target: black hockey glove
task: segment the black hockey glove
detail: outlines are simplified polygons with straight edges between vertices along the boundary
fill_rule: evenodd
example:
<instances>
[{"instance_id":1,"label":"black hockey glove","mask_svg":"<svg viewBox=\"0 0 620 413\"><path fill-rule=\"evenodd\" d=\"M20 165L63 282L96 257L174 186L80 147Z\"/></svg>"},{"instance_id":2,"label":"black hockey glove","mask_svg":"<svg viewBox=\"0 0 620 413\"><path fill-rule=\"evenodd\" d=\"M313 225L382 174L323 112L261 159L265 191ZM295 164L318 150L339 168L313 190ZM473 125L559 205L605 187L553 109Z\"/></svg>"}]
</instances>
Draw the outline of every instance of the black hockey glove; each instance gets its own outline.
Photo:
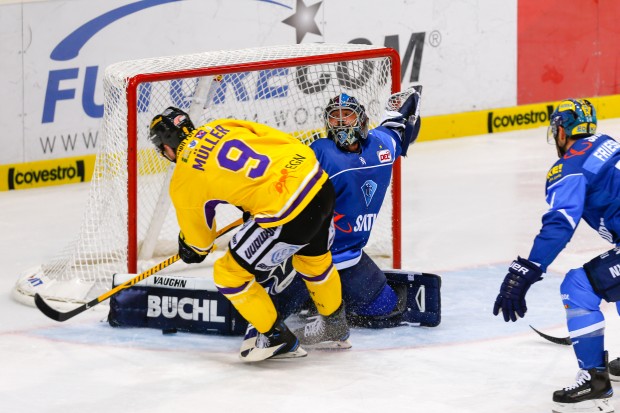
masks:
<instances>
[{"instance_id":1,"label":"black hockey glove","mask_svg":"<svg viewBox=\"0 0 620 413\"><path fill-rule=\"evenodd\" d=\"M525 296L528 290L533 283L542 280L542 270L535 264L529 260L518 257L510 266L507 274L501 286L499 294L496 299L493 310L493 314L497 316L501 310L505 321L509 322L511 319L514 323L518 318L523 318L527 310Z\"/></svg>"},{"instance_id":2,"label":"black hockey glove","mask_svg":"<svg viewBox=\"0 0 620 413\"><path fill-rule=\"evenodd\" d=\"M179 255L183 262L190 264L195 263L199 263L203 262L207 255L202 255L198 253L188 245L185 242L180 232L178 239L179 249Z\"/></svg>"},{"instance_id":3,"label":"black hockey glove","mask_svg":"<svg viewBox=\"0 0 620 413\"><path fill-rule=\"evenodd\" d=\"M247 211L243 211L242 218L244 223L248 221L252 217L251 213Z\"/></svg>"}]
</instances>

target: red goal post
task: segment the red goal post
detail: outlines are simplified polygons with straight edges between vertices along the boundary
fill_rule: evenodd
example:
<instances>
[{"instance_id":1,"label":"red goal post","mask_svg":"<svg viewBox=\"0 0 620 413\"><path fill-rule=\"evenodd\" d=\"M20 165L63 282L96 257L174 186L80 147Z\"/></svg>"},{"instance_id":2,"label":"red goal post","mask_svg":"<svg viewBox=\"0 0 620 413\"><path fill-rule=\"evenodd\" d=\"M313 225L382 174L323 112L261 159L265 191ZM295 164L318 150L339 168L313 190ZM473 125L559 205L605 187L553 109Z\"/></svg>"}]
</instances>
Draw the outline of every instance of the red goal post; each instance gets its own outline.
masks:
<instances>
[{"instance_id":1,"label":"red goal post","mask_svg":"<svg viewBox=\"0 0 620 413\"><path fill-rule=\"evenodd\" d=\"M34 293L59 302L84 302L110 288L113 273L137 273L161 257L176 253L178 228L167 190L172 164L160 158L148 141L148 126L151 118L169 106L177 106L187 111L195 124L200 125L217 118L241 118L267 124L289 133L307 144L325 135L321 113L329 99L342 91L356 97L366 107L371 127L377 126L390 95L400 90L400 60L396 51L389 48L355 44L299 44L161 57L116 63L106 69L104 77L104 118L102 124L102 136L82 226L78 238L51 262L26 272L15 285L14 296L29 304ZM383 267L401 268L401 233L400 160L396 161L390 191L374 226L368 252ZM239 212L234 208L218 210L218 225L223 226L237 218Z\"/></svg>"}]
</instances>

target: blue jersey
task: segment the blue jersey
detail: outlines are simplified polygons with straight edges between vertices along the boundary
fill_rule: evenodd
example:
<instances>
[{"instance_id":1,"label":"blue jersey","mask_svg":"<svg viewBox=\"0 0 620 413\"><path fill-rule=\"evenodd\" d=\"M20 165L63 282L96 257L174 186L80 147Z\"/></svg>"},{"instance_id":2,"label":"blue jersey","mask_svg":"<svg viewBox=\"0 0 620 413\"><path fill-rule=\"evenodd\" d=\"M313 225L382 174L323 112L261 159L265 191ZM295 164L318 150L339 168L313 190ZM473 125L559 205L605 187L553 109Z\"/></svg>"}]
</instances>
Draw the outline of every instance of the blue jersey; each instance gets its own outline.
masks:
<instances>
[{"instance_id":1,"label":"blue jersey","mask_svg":"<svg viewBox=\"0 0 620 413\"><path fill-rule=\"evenodd\" d=\"M374 223L377 217L390 183L393 163L401 153L400 133L381 126L369 131L367 139L361 141L361 153L351 153L340 150L332 139L325 138L316 140L311 145L321 166L328 174L335 188L336 200L334 221L335 229L335 238L331 250L334 263L339 270L357 264L361 257L361 251L367 243Z\"/></svg>"},{"instance_id":2,"label":"blue jersey","mask_svg":"<svg viewBox=\"0 0 620 413\"><path fill-rule=\"evenodd\" d=\"M540 264L544 272L570 240L581 218L605 239L611 243L618 245L620 241L620 144L607 135L599 134L577 140L562 158L557 161L547 174L546 199L550 208L542 217L542 229L535 239L529 260Z\"/></svg>"}]
</instances>

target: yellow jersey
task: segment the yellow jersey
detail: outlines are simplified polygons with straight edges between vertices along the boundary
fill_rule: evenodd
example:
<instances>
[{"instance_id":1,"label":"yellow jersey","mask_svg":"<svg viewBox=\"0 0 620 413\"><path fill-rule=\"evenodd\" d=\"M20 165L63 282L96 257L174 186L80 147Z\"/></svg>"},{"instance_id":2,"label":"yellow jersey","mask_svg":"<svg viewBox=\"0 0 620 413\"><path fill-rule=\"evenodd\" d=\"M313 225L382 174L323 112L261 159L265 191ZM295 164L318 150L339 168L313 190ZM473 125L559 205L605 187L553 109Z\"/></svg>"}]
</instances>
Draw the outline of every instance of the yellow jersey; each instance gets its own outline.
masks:
<instances>
[{"instance_id":1,"label":"yellow jersey","mask_svg":"<svg viewBox=\"0 0 620 413\"><path fill-rule=\"evenodd\" d=\"M221 203L233 204L252 214L256 223L265 228L282 225L294 219L310 202L328 178L311 149L290 135L268 126L248 121L228 119L218 119L197 128L178 146L176 164L170 185L170 195L176 211L177 219L186 243L205 253L211 248L216 234L215 207Z\"/></svg>"}]
</instances>

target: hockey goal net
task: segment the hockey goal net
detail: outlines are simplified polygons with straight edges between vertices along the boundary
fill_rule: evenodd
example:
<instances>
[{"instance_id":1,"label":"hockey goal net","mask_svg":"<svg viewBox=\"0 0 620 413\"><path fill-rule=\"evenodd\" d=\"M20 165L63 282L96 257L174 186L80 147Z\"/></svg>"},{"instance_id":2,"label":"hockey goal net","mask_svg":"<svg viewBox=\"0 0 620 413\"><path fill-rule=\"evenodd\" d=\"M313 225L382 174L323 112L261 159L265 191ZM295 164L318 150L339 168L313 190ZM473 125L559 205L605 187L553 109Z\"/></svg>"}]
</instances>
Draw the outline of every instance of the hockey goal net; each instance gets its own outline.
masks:
<instances>
[{"instance_id":1,"label":"hockey goal net","mask_svg":"<svg viewBox=\"0 0 620 413\"><path fill-rule=\"evenodd\" d=\"M113 273L137 273L176 253L179 228L168 195L168 182L173 165L159 156L148 140L148 127L152 118L169 106L176 106L188 112L196 126L218 118L239 118L263 123L288 132L306 144L325 135L322 113L329 99L342 92L355 96L365 107L373 128L382 116L389 96L400 89L400 65L397 53L393 49L357 44L302 44L296 45L213 52L121 62L107 67L104 77L104 117L100 144L84 216L78 237L52 261L25 272L16 283L13 296L30 305L35 292L58 303L84 303L111 289ZM373 230L371 240L366 251L383 267L400 268L400 171L397 163L392 184ZM200 269L200 275L208 276L209 267L220 255L215 251L201 266L186 266L180 262L170 267L174 272ZM240 216L235 207L224 208L218 214L218 226L226 225ZM219 240L220 252L226 248L226 240Z\"/></svg>"}]
</instances>

